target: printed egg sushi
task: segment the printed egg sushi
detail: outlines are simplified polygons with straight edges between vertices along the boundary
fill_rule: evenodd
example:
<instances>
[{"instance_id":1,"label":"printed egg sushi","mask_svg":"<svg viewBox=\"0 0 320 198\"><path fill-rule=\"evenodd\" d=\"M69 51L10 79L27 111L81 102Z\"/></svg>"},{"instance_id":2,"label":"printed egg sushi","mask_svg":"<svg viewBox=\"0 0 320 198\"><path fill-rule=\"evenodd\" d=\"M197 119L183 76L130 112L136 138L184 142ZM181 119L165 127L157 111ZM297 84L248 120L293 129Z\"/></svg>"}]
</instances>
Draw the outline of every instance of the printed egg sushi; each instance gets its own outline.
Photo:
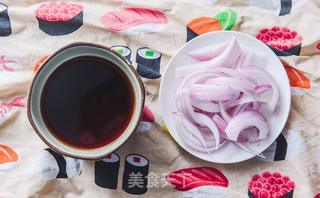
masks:
<instances>
[{"instance_id":1,"label":"printed egg sushi","mask_svg":"<svg viewBox=\"0 0 320 198\"><path fill-rule=\"evenodd\" d=\"M296 31L291 30L285 27L281 27L275 26L271 28L265 28L261 29L259 33L256 36L256 38L268 45L274 52L276 55L281 56L300 55L301 48L301 44L303 39L303 37L299 35Z\"/></svg>"},{"instance_id":2,"label":"printed egg sushi","mask_svg":"<svg viewBox=\"0 0 320 198\"><path fill-rule=\"evenodd\" d=\"M73 32L79 28L83 25L83 7L80 5L72 3L60 2L53 2L51 3L45 3L41 4L39 8L37 9L35 14L39 24L39 28L44 32L52 36L56 36L68 34Z\"/></svg>"},{"instance_id":3,"label":"printed egg sushi","mask_svg":"<svg viewBox=\"0 0 320 198\"><path fill-rule=\"evenodd\" d=\"M149 164L149 160L143 156L138 154L130 154L126 156L123 177L122 189L126 192L130 194L136 195L140 195L146 193L147 191L148 178ZM135 178L139 178L139 185L136 185L131 181Z\"/></svg>"},{"instance_id":4,"label":"printed egg sushi","mask_svg":"<svg viewBox=\"0 0 320 198\"><path fill-rule=\"evenodd\" d=\"M18 156L16 152L14 150L9 147L5 145L0 145L0 171L6 171L12 169L14 167L18 160Z\"/></svg>"},{"instance_id":5,"label":"printed egg sushi","mask_svg":"<svg viewBox=\"0 0 320 198\"><path fill-rule=\"evenodd\" d=\"M131 54L132 52L130 48L126 46L122 45L114 45L116 46L112 46L111 49L115 51L124 57L131 63Z\"/></svg>"},{"instance_id":6,"label":"printed egg sushi","mask_svg":"<svg viewBox=\"0 0 320 198\"><path fill-rule=\"evenodd\" d=\"M156 79L161 77L160 70L161 57L162 55L161 53L153 50L147 47L142 47L144 48L139 48L137 51L136 57L137 69L138 72L142 77L150 79Z\"/></svg>"},{"instance_id":7,"label":"printed egg sushi","mask_svg":"<svg viewBox=\"0 0 320 198\"><path fill-rule=\"evenodd\" d=\"M288 176L284 176L277 172L272 173L268 172L265 172L261 174L263 175L254 175L248 185L248 194L249 198L292 198L294 190L295 184Z\"/></svg>"},{"instance_id":8,"label":"printed egg sushi","mask_svg":"<svg viewBox=\"0 0 320 198\"><path fill-rule=\"evenodd\" d=\"M117 189L118 176L120 164L120 157L117 153L113 153L111 154L110 154L105 158L101 160L95 162L95 184L103 188L113 189Z\"/></svg>"},{"instance_id":9,"label":"printed egg sushi","mask_svg":"<svg viewBox=\"0 0 320 198\"><path fill-rule=\"evenodd\" d=\"M2 3L0 3L0 36L9 36L12 32L10 19L8 13L8 6Z\"/></svg>"}]
</instances>

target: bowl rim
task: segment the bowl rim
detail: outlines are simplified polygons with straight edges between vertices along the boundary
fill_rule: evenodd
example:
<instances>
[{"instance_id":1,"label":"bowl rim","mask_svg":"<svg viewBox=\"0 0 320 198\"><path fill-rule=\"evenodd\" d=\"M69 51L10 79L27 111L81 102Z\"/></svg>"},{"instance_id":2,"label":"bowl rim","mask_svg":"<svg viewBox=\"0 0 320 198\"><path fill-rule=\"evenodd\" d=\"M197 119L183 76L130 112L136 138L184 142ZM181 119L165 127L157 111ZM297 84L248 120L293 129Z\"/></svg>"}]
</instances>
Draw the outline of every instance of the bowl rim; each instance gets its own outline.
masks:
<instances>
[{"instance_id":1,"label":"bowl rim","mask_svg":"<svg viewBox=\"0 0 320 198\"><path fill-rule=\"evenodd\" d=\"M51 55L44 61L36 72L33 78L29 87L27 103L27 116L30 123L33 129L36 133L42 140L45 143L52 149L56 152L66 156L80 159L89 160L98 160L103 158L116 150L129 140L138 127L140 121L142 117L145 100L145 90L143 82L138 73L130 62L126 58L122 56L114 50L108 47L98 44L86 42L76 42L65 46L61 48ZM131 131L124 131L121 136L116 139L112 142L106 145L93 149L83 149L67 145L59 140L55 137L54 137L57 141L66 146L86 153L86 155L72 153L64 150L53 144L49 141L47 139L36 125L35 120L37 119L32 114L32 107L31 102L32 98L31 96L34 90L34 86L37 79L40 73L45 67L45 66L50 60L54 59L56 55L63 52L63 51L73 47L78 47L83 46L90 47L99 48L107 51L114 56L118 58L128 67L130 71L136 79L138 83L138 87L140 91L141 95L141 100L136 102L135 101L135 105L139 104L140 108L133 114L137 114L139 113L137 121L132 125L134 126ZM93 150L103 148L117 141L124 133L130 133L126 139L121 142L118 142L116 146L112 149L107 152L102 153L105 150L101 150L100 154L92 155L88 154ZM48 75L50 76L59 66L58 66ZM47 130L51 133L49 129Z\"/></svg>"}]
</instances>

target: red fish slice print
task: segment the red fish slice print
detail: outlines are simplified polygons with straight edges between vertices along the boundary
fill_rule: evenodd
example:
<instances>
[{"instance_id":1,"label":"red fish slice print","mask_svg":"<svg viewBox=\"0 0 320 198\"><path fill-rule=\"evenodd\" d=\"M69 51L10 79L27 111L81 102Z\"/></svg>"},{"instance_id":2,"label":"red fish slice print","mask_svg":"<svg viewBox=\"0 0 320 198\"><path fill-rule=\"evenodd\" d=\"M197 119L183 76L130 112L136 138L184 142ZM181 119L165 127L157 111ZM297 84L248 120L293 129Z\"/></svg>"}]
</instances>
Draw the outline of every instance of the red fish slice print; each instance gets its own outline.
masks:
<instances>
[{"instance_id":1,"label":"red fish slice print","mask_svg":"<svg viewBox=\"0 0 320 198\"><path fill-rule=\"evenodd\" d=\"M44 56L42 57L41 57L34 67L33 72L36 73L39 69L45 62L49 57L50 56Z\"/></svg>"},{"instance_id":2,"label":"red fish slice print","mask_svg":"<svg viewBox=\"0 0 320 198\"><path fill-rule=\"evenodd\" d=\"M311 83L308 77L302 72L295 68L291 66L285 61L281 60L282 64L283 64L287 74L290 82L290 86L293 87L305 89L309 89L311 87Z\"/></svg>"},{"instance_id":3,"label":"red fish slice print","mask_svg":"<svg viewBox=\"0 0 320 198\"><path fill-rule=\"evenodd\" d=\"M192 168L188 168L175 171L166 176L166 180L178 191L194 191L199 190L204 187L208 193L212 193L216 194L217 192L221 193L227 188L229 183L227 178L223 173L216 169L211 167L196 167Z\"/></svg>"},{"instance_id":4,"label":"red fish slice print","mask_svg":"<svg viewBox=\"0 0 320 198\"><path fill-rule=\"evenodd\" d=\"M143 110L143 112L142 121L149 122L154 122L155 120L154 116L151 110L146 106L145 106Z\"/></svg>"},{"instance_id":5,"label":"red fish slice print","mask_svg":"<svg viewBox=\"0 0 320 198\"><path fill-rule=\"evenodd\" d=\"M17 97L12 100L12 101L8 103L2 102L4 103L0 103L0 125L6 121L12 114L12 108L15 107L23 107L27 106L21 101L26 97L22 96L21 97Z\"/></svg>"},{"instance_id":6,"label":"red fish slice print","mask_svg":"<svg viewBox=\"0 0 320 198\"><path fill-rule=\"evenodd\" d=\"M18 156L16 152L9 147L5 145L1 145L0 143L0 171L10 170L16 163L18 159Z\"/></svg>"},{"instance_id":7,"label":"red fish slice print","mask_svg":"<svg viewBox=\"0 0 320 198\"><path fill-rule=\"evenodd\" d=\"M11 72L15 71L19 69L21 69L21 67L18 60L15 59L15 58L4 55L0 55L0 71L7 71Z\"/></svg>"},{"instance_id":8,"label":"red fish slice print","mask_svg":"<svg viewBox=\"0 0 320 198\"><path fill-rule=\"evenodd\" d=\"M101 21L107 29L118 32L122 32L130 34L136 34L143 33L156 32L160 31L165 27L163 26L169 22L165 14L159 10L143 8L126 8L121 11L112 11L108 12L103 16L101 17Z\"/></svg>"}]
</instances>

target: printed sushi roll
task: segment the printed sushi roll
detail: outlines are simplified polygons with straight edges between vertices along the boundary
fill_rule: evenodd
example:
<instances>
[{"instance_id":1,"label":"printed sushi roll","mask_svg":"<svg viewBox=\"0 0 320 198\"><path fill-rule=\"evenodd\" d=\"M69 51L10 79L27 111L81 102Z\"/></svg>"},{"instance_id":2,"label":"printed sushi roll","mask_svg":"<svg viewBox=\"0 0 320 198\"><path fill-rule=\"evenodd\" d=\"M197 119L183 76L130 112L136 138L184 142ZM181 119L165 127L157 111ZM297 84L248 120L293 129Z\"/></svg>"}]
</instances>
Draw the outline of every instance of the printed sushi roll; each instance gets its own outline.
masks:
<instances>
[{"instance_id":1,"label":"printed sushi roll","mask_svg":"<svg viewBox=\"0 0 320 198\"><path fill-rule=\"evenodd\" d=\"M268 172L265 172L261 174L263 175L254 175L248 185L248 194L249 198L292 198L293 196L295 184L288 176L284 176L277 172L272 173Z\"/></svg>"},{"instance_id":2,"label":"printed sushi roll","mask_svg":"<svg viewBox=\"0 0 320 198\"><path fill-rule=\"evenodd\" d=\"M301 48L301 44L303 39L303 37L299 35L296 31L293 31L285 27L281 27L275 26L271 28L264 28L260 30L259 34L256 35L256 38L268 45L274 52L276 55L281 56L300 55Z\"/></svg>"},{"instance_id":3,"label":"printed sushi roll","mask_svg":"<svg viewBox=\"0 0 320 198\"><path fill-rule=\"evenodd\" d=\"M131 64L131 54L132 52L130 48L126 46L122 45L114 45L116 46L112 46L111 49L117 52L121 55L124 56Z\"/></svg>"},{"instance_id":4,"label":"printed sushi roll","mask_svg":"<svg viewBox=\"0 0 320 198\"><path fill-rule=\"evenodd\" d=\"M9 36L12 32L11 26L11 22L8 14L8 6L4 4L0 3L0 36Z\"/></svg>"},{"instance_id":5,"label":"printed sushi roll","mask_svg":"<svg viewBox=\"0 0 320 198\"><path fill-rule=\"evenodd\" d=\"M40 152L32 161L29 167L28 168L28 173L37 177L44 180L50 180L58 178L71 178L77 175L81 174L83 164L82 160L63 156L55 152L52 149L48 148Z\"/></svg>"},{"instance_id":6,"label":"printed sushi roll","mask_svg":"<svg viewBox=\"0 0 320 198\"><path fill-rule=\"evenodd\" d=\"M83 25L83 6L72 3L60 2L53 2L51 3L47 3L41 4L41 6L37 9L35 14L39 24L39 28L44 32L52 36L65 35L73 32L79 28Z\"/></svg>"},{"instance_id":7,"label":"printed sushi roll","mask_svg":"<svg viewBox=\"0 0 320 198\"><path fill-rule=\"evenodd\" d=\"M120 157L117 153L112 153L105 158L101 160L95 162L95 184L103 188L113 189L117 189L118 176L120 164Z\"/></svg>"},{"instance_id":8,"label":"printed sushi roll","mask_svg":"<svg viewBox=\"0 0 320 198\"><path fill-rule=\"evenodd\" d=\"M1 145L0 143L0 171L6 171L12 169L16 164L18 160L18 156L16 152L12 149L9 147L5 145Z\"/></svg>"},{"instance_id":9,"label":"printed sushi roll","mask_svg":"<svg viewBox=\"0 0 320 198\"><path fill-rule=\"evenodd\" d=\"M295 10L296 10L302 7L306 4L307 1L305 0L297 0L299 1L293 0L270 0L266 1L256 0L248 0L250 4L251 5L261 9L272 14L279 16L281 16L289 14Z\"/></svg>"},{"instance_id":10,"label":"printed sushi roll","mask_svg":"<svg viewBox=\"0 0 320 198\"><path fill-rule=\"evenodd\" d=\"M162 53L154 51L149 48L145 47L142 48L139 48L137 51L136 57L137 69L138 72L142 77L150 79L156 79L161 77L160 70L160 66Z\"/></svg>"},{"instance_id":11,"label":"printed sushi roll","mask_svg":"<svg viewBox=\"0 0 320 198\"><path fill-rule=\"evenodd\" d=\"M126 192L130 194L136 195L140 195L145 193L147 192L148 176L149 167L149 163L148 159L140 155L136 154L130 154L126 157L125 162L125 166L124 170L123 177L122 189Z\"/></svg>"}]
</instances>

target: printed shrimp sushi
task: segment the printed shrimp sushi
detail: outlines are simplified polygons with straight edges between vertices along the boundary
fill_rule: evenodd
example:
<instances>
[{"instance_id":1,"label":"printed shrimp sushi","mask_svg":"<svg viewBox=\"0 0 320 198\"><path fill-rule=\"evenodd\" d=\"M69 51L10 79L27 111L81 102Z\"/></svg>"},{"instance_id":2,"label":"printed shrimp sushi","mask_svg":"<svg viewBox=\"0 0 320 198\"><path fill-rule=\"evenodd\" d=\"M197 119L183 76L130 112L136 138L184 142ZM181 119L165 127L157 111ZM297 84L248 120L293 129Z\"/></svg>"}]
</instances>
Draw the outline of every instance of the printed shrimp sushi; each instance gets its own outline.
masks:
<instances>
[{"instance_id":1,"label":"printed shrimp sushi","mask_svg":"<svg viewBox=\"0 0 320 198\"><path fill-rule=\"evenodd\" d=\"M160 70L161 57L162 55L161 53L153 50L147 47L142 47L144 48L139 48L137 51L136 57L137 69L138 72L142 77L150 79L156 79L161 77Z\"/></svg>"},{"instance_id":2,"label":"printed shrimp sushi","mask_svg":"<svg viewBox=\"0 0 320 198\"><path fill-rule=\"evenodd\" d=\"M65 35L71 33L75 31L83 25L83 7L80 5L72 3L60 2L54 2L50 3L44 3L37 9L35 14L39 24L39 28L44 32L52 36Z\"/></svg>"},{"instance_id":3,"label":"printed shrimp sushi","mask_svg":"<svg viewBox=\"0 0 320 198\"><path fill-rule=\"evenodd\" d=\"M10 19L8 13L8 6L4 4L0 3L0 36L9 36L12 32Z\"/></svg>"},{"instance_id":4,"label":"printed shrimp sushi","mask_svg":"<svg viewBox=\"0 0 320 198\"><path fill-rule=\"evenodd\" d=\"M126 192L130 194L136 195L140 195L146 193L147 191L148 178L149 164L149 160L143 156L138 154L130 154L126 156L125 162L125 166L124 170L123 177L122 189ZM132 183L132 179L133 179L138 177L139 181L138 185L134 185L134 183Z\"/></svg>"},{"instance_id":5,"label":"printed shrimp sushi","mask_svg":"<svg viewBox=\"0 0 320 198\"><path fill-rule=\"evenodd\" d=\"M116 46L112 46L111 49L115 51L124 57L131 63L131 53L132 53L130 48L126 46L122 45L114 45Z\"/></svg>"},{"instance_id":6,"label":"printed shrimp sushi","mask_svg":"<svg viewBox=\"0 0 320 198\"><path fill-rule=\"evenodd\" d=\"M265 172L261 174L263 175L254 175L248 185L248 194L249 198L292 198L294 190L295 184L288 176L284 176L277 172L272 173L268 172Z\"/></svg>"},{"instance_id":7,"label":"printed shrimp sushi","mask_svg":"<svg viewBox=\"0 0 320 198\"><path fill-rule=\"evenodd\" d=\"M105 158L101 160L95 162L95 184L103 188L113 189L117 189L118 176L120 164L120 157L117 153L113 153L111 154L110 154Z\"/></svg>"}]
</instances>

